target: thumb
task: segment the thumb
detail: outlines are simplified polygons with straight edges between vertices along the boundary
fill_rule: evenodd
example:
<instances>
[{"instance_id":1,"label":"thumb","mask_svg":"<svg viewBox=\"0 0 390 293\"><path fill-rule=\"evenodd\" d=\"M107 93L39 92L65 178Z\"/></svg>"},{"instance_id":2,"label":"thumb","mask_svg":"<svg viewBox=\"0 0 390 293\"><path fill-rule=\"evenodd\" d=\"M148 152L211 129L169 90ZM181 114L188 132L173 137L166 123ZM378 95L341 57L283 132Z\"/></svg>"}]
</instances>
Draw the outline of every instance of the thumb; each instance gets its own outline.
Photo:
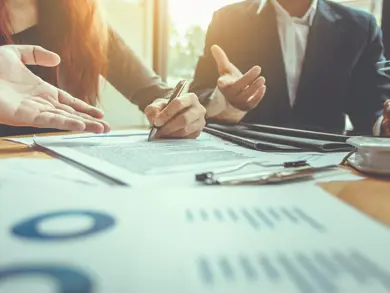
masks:
<instances>
[{"instance_id":1,"label":"thumb","mask_svg":"<svg viewBox=\"0 0 390 293\"><path fill-rule=\"evenodd\" d=\"M228 58L228 57L221 47L218 46L218 45L214 45L211 47L211 51L214 58L216 62L218 69L218 71L220 75L229 74L230 72L230 68L231 64Z\"/></svg>"},{"instance_id":2,"label":"thumb","mask_svg":"<svg viewBox=\"0 0 390 293\"><path fill-rule=\"evenodd\" d=\"M144 113L146 116L150 124L153 125L155 124L155 120L164 108L167 103L167 100L165 99L157 99L151 104L145 108Z\"/></svg>"},{"instance_id":3,"label":"thumb","mask_svg":"<svg viewBox=\"0 0 390 293\"><path fill-rule=\"evenodd\" d=\"M27 45L17 45L13 47L16 49L19 54L21 61L26 65L36 65L48 67L52 67L57 66L60 62L60 58L57 54L47 50L39 46Z\"/></svg>"},{"instance_id":4,"label":"thumb","mask_svg":"<svg viewBox=\"0 0 390 293\"><path fill-rule=\"evenodd\" d=\"M232 76L228 75L224 75L217 79L217 84L219 88L225 88L233 85L236 81Z\"/></svg>"}]
</instances>

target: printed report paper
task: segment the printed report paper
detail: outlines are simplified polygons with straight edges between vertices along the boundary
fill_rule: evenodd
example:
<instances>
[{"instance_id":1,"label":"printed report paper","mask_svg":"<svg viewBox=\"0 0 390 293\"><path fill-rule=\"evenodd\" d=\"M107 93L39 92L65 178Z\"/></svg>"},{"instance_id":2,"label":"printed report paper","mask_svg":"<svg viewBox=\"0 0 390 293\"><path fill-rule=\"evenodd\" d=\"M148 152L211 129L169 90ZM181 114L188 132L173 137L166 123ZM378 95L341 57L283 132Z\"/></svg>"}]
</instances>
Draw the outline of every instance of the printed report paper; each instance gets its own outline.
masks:
<instances>
[{"instance_id":1,"label":"printed report paper","mask_svg":"<svg viewBox=\"0 0 390 293\"><path fill-rule=\"evenodd\" d=\"M107 136L96 135L72 138L68 136L56 137L35 137L35 143L63 156L79 163L122 183L135 187L150 186L195 186L195 174L201 172L214 171L227 166L235 166L247 161L252 161L275 164L280 164L284 162L304 159L310 162L330 162L339 163L345 154L333 154L326 159L322 159L323 154L283 154L265 153L247 149L224 141L211 135L204 133L196 140L159 140L147 142L148 131L136 131L132 136L130 131L125 136L117 135L113 132ZM339 175L348 174L348 178L356 180L357 176L353 176L344 171L337 171ZM273 171L267 167L265 171ZM259 171L259 167L256 167L255 171Z\"/></svg>"},{"instance_id":2,"label":"printed report paper","mask_svg":"<svg viewBox=\"0 0 390 293\"><path fill-rule=\"evenodd\" d=\"M34 188L23 186L5 186L0 186L0 292L14 293L71 292L126 292L149 293L165 292L182 293L252 293L258 292L291 293L335 292L374 293L390 292L390 233L388 228L367 217L316 187L282 186L223 188L162 189L158 191L149 189L132 189L92 187L87 189L71 186Z\"/></svg>"},{"instance_id":3,"label":"printed report paper","mask_svg":"<svg viewBox=\"0 0 390 293\"><path fill-rule=\"evenodd\" d=\"M0 160L0 178L2 183L7 182L12 182L16 185L23 184L28 181L33 181L40 182L43 184L48 184L55 179L60 184L77 183L87 185L105 185L103 182L91 175L58 159L24 158L9 158Z\"/></svg>"}]
</instances>

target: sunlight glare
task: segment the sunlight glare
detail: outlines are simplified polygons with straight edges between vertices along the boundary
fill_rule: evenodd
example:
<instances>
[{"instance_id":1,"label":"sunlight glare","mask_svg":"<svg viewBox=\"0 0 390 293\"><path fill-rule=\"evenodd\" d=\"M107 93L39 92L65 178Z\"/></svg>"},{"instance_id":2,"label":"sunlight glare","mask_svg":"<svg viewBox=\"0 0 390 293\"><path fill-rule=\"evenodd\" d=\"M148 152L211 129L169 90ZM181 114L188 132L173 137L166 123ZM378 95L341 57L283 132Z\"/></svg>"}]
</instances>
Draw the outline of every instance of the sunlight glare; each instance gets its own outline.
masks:
<instances>
[{"instance_id":1,"label":"sunlight glare","mask_svg":"<svg viewBox=\"0 0 390 293\"><path fill-rule=\"evenodd\" d=\"M174 24L179 31L183 31L187 28L192 25L200 25L202 28L206 29L212 18L213 12L224 6L228 5L233 3L240 2L240 0L169 0L169 11L171 19Z\"/></svg>"}]
</instances>

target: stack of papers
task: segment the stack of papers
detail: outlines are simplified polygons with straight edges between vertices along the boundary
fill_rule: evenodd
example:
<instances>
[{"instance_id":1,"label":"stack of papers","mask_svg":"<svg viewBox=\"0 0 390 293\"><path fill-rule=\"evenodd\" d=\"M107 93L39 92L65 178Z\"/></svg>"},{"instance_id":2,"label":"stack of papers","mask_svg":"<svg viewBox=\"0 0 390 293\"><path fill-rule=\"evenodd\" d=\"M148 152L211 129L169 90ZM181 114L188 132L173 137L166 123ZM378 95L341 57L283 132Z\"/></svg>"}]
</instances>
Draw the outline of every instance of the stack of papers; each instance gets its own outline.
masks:
<instances>
[{"instance_id":1,"label":"stack of papers","mask_svg":"<svg viewBox=\"0 0 390 293\"><path fill-rule=\"evenodd\" d=\"M30 144L35 143L60 155L105 175L115 181L134 187L158 186L163 187L183 187L196 186L195 174L212 171L217 171L222 168L231 167L247 162L255 161L270 164L280 164L291 161L306 160L314 167L340 163L346 154L342 153L325 154L315 153L268 153L251 150L224 141L208 134L202 134L198 140L160 140L151 142L147 141L148 131L115 131L105 135L95 135L91 134L13 139L15 141ZM361 178L342 170L338 170L334 173L321 174L316 181L341 180L355 180ZM268 168L257 168L245 169L246 172L273 171Z\"/></svg>"},{"instance_id":2,"label":"stack of papers","mask_svg":"<svg viewBox=\"0 0 390 293\"><path fill-rule=\"evenodd\" d=\"M0 177L3 185L4 182L13 183L17 186L17 185L29 182L40 182L43 184L47 184L55 182L59 184L65 184L76 183L86 185L105 185L105 183L93 176L60 160L51 159L29 158L12 158L8 159L0 159Z\"/></svg>"},{"instance_id":3,"label":"stack of papers","mask_svg":"<svg viewBox=\"0 0 390 293\"><path fill-rule=\"evenodd\" d=\"M183 189L115 189L73 186L53 187L17 187L6 185L0 186L0 291L9 293L76 292L136 292L140 293L169 292L185 293L220 292L228 293L255 292L297 293L330 292L378 293L390 292L390 255L387 249L390 245L390 234L388 229L313 186L308 186L304 189L298 186L280 187L268 186L262 187Z\"/></svg>"},{"instance_id":4,"label":"stack of papers","mask_svg":"<svg viewBox=\"0 0 390 293\"><path fill-rule=\"evenodd\" d=\"M315 185L316 181L361 179L342 170L310 182L272 186L213 187L196 185L194 175L199 172L214 171L249 161L277 164L292 161L305 160L315 167L340 163L346 153L326 154L309 153L287 154L271 154L245 149L205 134L197 140L161 140L147 143L147 131L121 131L103 135L88 134L15 139L22 143L41 146L117 182L122 182L134 188L106 186L94 176L58 160L36 159L12 159L0 161L0 175L3 179L0 185L0 292L15 293L71 292L84 293L127 292L150 293L158 292L219 293L263 292L292 293L338 292L373 293L390 292L390 255L386 249L390 244L390 234L387 228L327 194Z\"/></svg>"}]
</instances>

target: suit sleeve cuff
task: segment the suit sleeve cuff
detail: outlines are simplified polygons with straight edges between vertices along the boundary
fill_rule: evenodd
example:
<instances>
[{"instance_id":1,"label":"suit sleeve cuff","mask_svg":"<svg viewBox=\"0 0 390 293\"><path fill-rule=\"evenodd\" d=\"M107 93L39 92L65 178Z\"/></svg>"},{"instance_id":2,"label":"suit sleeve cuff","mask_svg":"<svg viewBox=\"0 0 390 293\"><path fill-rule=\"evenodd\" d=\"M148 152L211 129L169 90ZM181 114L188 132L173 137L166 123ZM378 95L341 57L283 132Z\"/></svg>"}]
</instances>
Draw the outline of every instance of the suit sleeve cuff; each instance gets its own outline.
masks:
<instances>
[{"instance_id":1,"label":"suit sleeve cuff","mask_svg":"<svg viewBox=\"0 0 390 293\"><path fill-rule=\"evenodd\" d=\"M376 136L381 136L382 130L382 128L383 116L380 116L377 120L373 128L373 135Z\"/></svg>"},{"instance_id":2,"label":"suit sleeve cuff","mask_svg":"<svg viewBox=\"0 0 390 293\"><path fill-rule=\"evenodd\" d=\"M206 108L207 112L207 117L212 118L218 115L224 111L226 109L227 105L226 101L224 97L220 91L216 87L209 97L209 101L207 104Z\"/></svg>"}]
</instances>

